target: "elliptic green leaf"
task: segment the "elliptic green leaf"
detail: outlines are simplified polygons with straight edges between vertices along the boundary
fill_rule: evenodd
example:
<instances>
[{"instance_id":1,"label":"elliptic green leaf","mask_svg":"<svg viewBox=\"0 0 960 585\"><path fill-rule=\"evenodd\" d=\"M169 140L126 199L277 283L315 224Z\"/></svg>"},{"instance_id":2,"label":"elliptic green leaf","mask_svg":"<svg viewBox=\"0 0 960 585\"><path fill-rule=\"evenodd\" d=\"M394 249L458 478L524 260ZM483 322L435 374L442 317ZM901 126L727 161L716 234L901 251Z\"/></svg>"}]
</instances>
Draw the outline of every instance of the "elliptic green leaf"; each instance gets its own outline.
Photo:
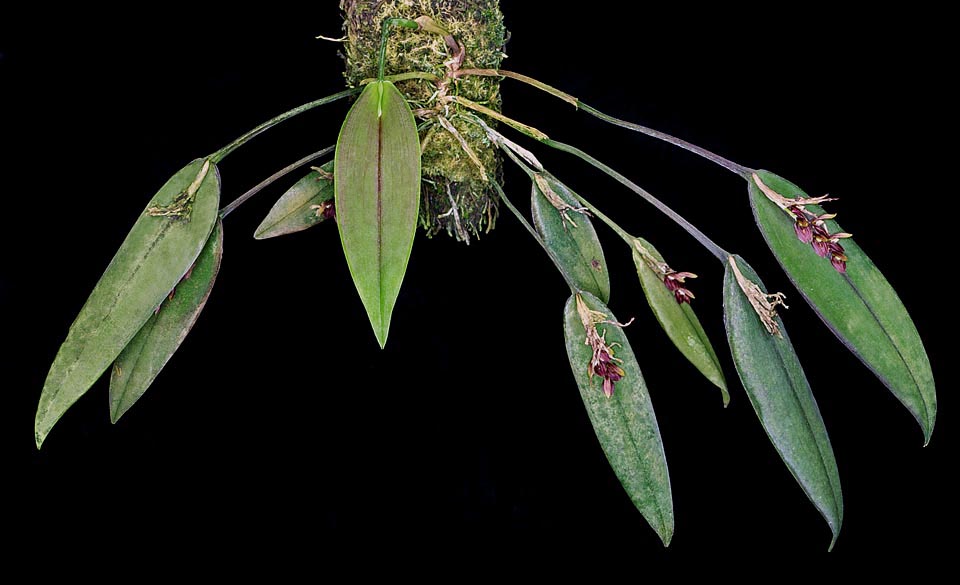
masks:
<instances>
[{"instance_id":1,"label":"elliptic green leaf","mask_svg":"<svg viewBox=\"0 0 960 585\"><path fill-rule=\"evenodd\" d=\"M198 159L183 168L169 180L152 199L129 233L72 325L50 369L40 398L35 420L35 437L38 448L54 425L69 407L89 389L135 335L194 262L204 246L218 216L220 181L217 166L208 160Z\"/></svg>"},{"instance_id":2,"label":"elliptic green leaf","mask_svg":"<svg viewBox=\"0 0 960 585\"><path fill-rule=\"evenodd\" d=\"M707 336L690 304L677 302L673 293L666 288L661 275L654 271L644 259L638 250L633 248L633 257L639 278L649 305L663 329L677 348L704 376L721 390L724 407L729 403L729 394L718 358ZM641 238L635 238L648 254L661 264L666 264L658 251L648 242Z\"/></svg>"},{"instance_id":3,"label":"elliptic green leaf","mask_svg":"<svg viewBox=\"0 0 960 585\"><path fill-rule=\"evenodd\" d=\"M610 464L632 501L666 546L673 536L674 522L671 489L667 465L655 413L641 372L626 336L619 327L609 324L597 324L597 330L614 350L624 375L615 383L613 396L607 399L602 388L603 379L598 375L589 376L593 351L591 346L585 343L587 333L577 309L577 294L568 299L565 309L564 330L568 357L584 403L600 443ZM611 322L616 320L608 308L592 294L584 292L580 294L587 309L603 313Z\"/></svg>"},{"instance_id":4,"label":"elliptic green leaf","mask_svg":"<svg viewBox=\"0 0 960 585\"><path fill-rule=\"evenodd\" d=\"M265 239L305 230L324 221L323 210L325 205L334 198L334 189L332 175L334 163L331 161L319 167L325 172L312 171L296 183L281 196L256 230L254 237L258 239Z\"/></svg>"},{"instance_id":5,"label":"elliptic green leaf","mask_svg":"<svg viewBox=\"0 0 960 585\"><path fill-rule=\"evenodd\" d=\"M337 221L348 266L379 343L383 347L387 339L391 317L410 255L418 219L420 187L420 152L419 139L412 113L403 96L391 82L370 82L346 116L337 143L334 168L335 198Z\"/></svg>"},{"instance_id":6,"label":"elliptic green leaf","mask_svg":"<svg viewBox=\"0 0 960 585\"><path fill-rule=\"evenodd\" d=\"M531 196L532 216L533 222L545 244L552 252L557 261L578 288L593 294L605 303L609 302L610 292L610 283L603 251L592 223L587 215L568 212L575 226L566 221L557 208L546 197L539 186L534 181ZM543 174L543 179L549 189L564 202L575 208L580 206L578 199L568 187L553 177Z\"/></svg>"},{"instance_id":7,"label":"elliptic green leaf","mask_svg":"<svg viewBox=\"0 0 960 585\"><path fill-rule=\"evenodd\" d=\"M831 444L816 402L797 356L778 316L774 319L780 334L769 333L738 281L736 272L728 262L724 279L724 305L726 330L734 362L744 388L768 436L784 462L807 495L826 520L833 534L832 547L839 533L842 521L843 507L839 476ZM740 256L733 256L742 275L763 290L763 285L751 267Z\"/></svg>"},{"instance_id":8,"label":"elliptic green leaf","mask_svg":"<svg viewBox=\"0 0 960 585\"><path fill-rule=\"evenodd\" d=\"M144 393L189 333L205 305L211 291L221 263L223 238L222 223L218 222L199 256L192 267L156 312L147 321L116 359L110 380L110 403L111 421L115 423Z\"/></svg>"},{"instance_id":9,"label":"elliptic green leaf","mask_svg":"<svg viewBox=\"0 0 960 585\"><path fill-rule=\"evenodd\" d=\"M756 220L767 243L790 279L804 298L834 334L877 376L917 419L928 443L935 424L937 405L935 385L929 361L917 329L893 288L869 258L851 238L842 241L847 259L845 275L836 271L829 260L818 257L809 244L802 243L795 233L793 219L767 198L754 182L748 178L751 202ZM808 197L797 186L767 171L757 171L764 184L785 198ZM834 221L828 219L826 226L831 234L842 231ZM824 211L816 205L806 205L807 209L821 215Z\"/></svg>"}]
</instances>

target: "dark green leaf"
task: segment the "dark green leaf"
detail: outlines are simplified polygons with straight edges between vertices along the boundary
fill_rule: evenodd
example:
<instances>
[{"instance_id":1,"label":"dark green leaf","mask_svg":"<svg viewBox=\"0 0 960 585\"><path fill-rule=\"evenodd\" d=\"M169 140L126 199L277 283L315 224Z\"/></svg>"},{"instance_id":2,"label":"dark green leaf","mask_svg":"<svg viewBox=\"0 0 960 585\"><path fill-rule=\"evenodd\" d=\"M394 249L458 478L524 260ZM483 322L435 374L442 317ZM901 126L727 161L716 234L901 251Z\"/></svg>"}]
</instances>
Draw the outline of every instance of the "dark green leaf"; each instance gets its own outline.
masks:
<instances>
[{"instance_id":1,"label":"dark green leaf","mask_svg":"<svg viewBox=\"0 0 960 585\"><path fill-rule=\"evenodd\" d=\"M848 239L841 241L848 259L845 274L838 273L828 260L818 257L809 245L800 241L795 234L793 220L765 196L754 182L750 179L750 197L756 220L766 241L790 279L805 299L830 329L890 390L907 408L918 421L928 442L935 424L937 404L935 385L929 361L918 332L903 304L890 284L854 240ZM757 171L764 184L786 198L808 197L797 186L767 171ZM842 231L832 219L825 224L831 234ZM808 210L819 214L824 211L816 205L807 205Z\"/></svg>"},{"instance_id":2,"label":"dark green leaf","mask_svg":"<svg viewBox=\"0 0 960 585\"><path fill-rule=\"evenodd\" d=\"M591 220L586 215L567 211L576 226L564 219L560 212L546 197L535 181L532 188L531 201L533 222L547 247L551 250L557 261L578 288L593 294L605 303L609 302L610 292L610 283L603 251ZM579 201L569 188L550 175L542 175L547 187L566 204L574 208L580 207Z\"/></svg>"},{"instance_id":3,"label":"dark green leaf","mask_svg":"<svg viewBox=\"0 0 960 585\"><path fill-rule=\"evenodd\" d=\"M788 468L810 499L826 520L833 534L832 546L841 528L843 508L839 476L831 444L817 405L799 361L779 317L775 318L775 327L779 328L780 335L769 332L738 282L736 272L728 262L724 279L724 305L727 334L735 365L745 390L768 436ZM763 284L750 266L740 256L733 256L741 274L763 290Z\"/></svg>"},{"instance_id":4,"label":"dark green leaf","mask_svg":"<svg viewBox=\"0 0 960 585\"><path fill-rule=\"evenodd\" d=\"M283 194L272 208L255 232L255 239L265 239L297 232L307 229L322 222L324 218L320 212L325 204L334 198L333 179L324 174L316 171L311 171ZM331 173L335 164L331 160L320 168L326 173Z\"/></svg>"},{"instance_id":5,"label":"dark green leaf","mask_svg":"<svg viewBox=\"0 0 960 585\"><path fill-rule=\"evenodd\" d=\"M334 175L337 221L348 266L379 343L383 347L387 339L391 317L410 255L418 219L420 179L420 154L419 139L412 113L403 96L391 82L370 82L348 113L341 130L336 149Z\"/></svg>"},{"instance_id":6,"label":"dark green leaf","mask_svg":"<svg viewBox=\"0 0 960 585\"><path fill-rule=\"evenodd\" d=\"M667 546L670 542L674 528L672 497L666 460L655 414L644 380L627 338L619 327L609 324L597 324L598 332L605 336L607 345L612 347L624 373L623 378L615 383L613 396L609 399L604 395L601 376L589 374L593 350L585 341L587 333L578 311L575 294L568 301L565 308L564 329L568 357L584 403L600 443L611 466L636 507ZM616 318L601 301L589 293L581 293L585 308L602 313L612 322Z\"/></svg>"},{"instance_id":7,"label":"dark green leaf","mask_svg":"<svg viewBox=\"0 0 960 585\"><path fill-rule=\"evenodd\" d=\"M158 311L149 319L116 359L110 381L110 401L111 421L115 423L144 393L186 337L203 309L211 291L221 263L223 238L222 224L218 222L206 245L192 267L176 287L171 296L161 304Z\"/></svg>"},{"instance_id":8,"label":"dark green leaf","mask_svg":"<svg viewBox=\"0 0 960 585\"><path fill-rule=\"evenodd\" d=\"M704 376L721 390L724 405L729 404L729 395L718 358L707 336L690 304L677 302L674 295L664 284L662 276L651 268L638 250L633 248L633 257L641 284L648 302L657 319L668 336L677 348ZM661 254L648 242L640 238L634 238L657 263L665 264Z\"/></svg>"},{"instance_id":9,"label":"dark green leaf","mask_svg":"<svg viewBox=\"0 0 960 585\"><path fill-rule=\"evenodd\" d=\"M129 233L72 325L50 369L40 398L35 420L35 437L38 448L59 418L97 380L144 324L193 263L203 248L218 216L220 185L218 170L212 162L198 159L183 168L168 181L152 199Z\"/></svg>"}]
</instances>

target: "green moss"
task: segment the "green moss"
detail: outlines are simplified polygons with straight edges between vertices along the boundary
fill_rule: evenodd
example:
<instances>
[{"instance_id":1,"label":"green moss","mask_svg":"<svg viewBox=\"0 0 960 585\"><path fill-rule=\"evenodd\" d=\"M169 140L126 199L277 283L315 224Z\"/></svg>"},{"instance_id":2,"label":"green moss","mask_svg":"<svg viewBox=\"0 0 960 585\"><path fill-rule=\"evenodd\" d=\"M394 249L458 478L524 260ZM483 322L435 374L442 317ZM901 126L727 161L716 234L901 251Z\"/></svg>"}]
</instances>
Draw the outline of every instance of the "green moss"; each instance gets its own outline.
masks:
<instances>
[{"instance_id":1,"label":"green moss","mask_svg":"<svg viewBox=\"0 0 960 585\"><path fill-rule=\"evenodd\" d=\"M438 109L436 84L421 79L396 83L421 121L422 164L423 184L420 222L429 236L444 231L462 241L493 229L497 214L496 195L480 168L453 134L438 123L437 114L443 115L451 124L487 172L500 176L501 162L496 148L490 144L482 130L472 120L472 112L452 103ZM498 0L340 0L344 13L346 80L351 87L377 75L382 20L386 18L415 18L428 15L448 31L465 49L463 68L499 69L506 35ZM452 54L441 36L421 31L397 28L392 31L386 48L386 75L412 71L429 72L443 78ZM459 95L500 112L499 79L490 77L467 76L449 81L448 95Z\"/></svg>"}]
</instances>

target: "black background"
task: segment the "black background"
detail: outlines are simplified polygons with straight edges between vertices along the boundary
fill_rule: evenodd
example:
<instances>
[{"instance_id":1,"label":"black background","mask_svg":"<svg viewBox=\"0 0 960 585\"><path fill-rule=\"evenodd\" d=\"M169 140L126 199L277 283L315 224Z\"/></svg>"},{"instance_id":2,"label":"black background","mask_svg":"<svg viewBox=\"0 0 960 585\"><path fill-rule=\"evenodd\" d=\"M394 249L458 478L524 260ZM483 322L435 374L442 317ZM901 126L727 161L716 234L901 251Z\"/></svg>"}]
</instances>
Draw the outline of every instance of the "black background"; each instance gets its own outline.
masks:
<instances>
[{"instance_id":1,"label":"black background","mask_svg":"<svg viewBox=\"0 0 960 585\"><path fill-rule=\"evenodd\" d=\"M733 399L725 411L718 394L670 345L647 309L626 248L604 230L613 288L611 307L621 319L637 318L628 332L653 396L670 467L676 518L676 537L666 553L624 494L597 444L566 361L560 325L566 287L541 250L505 211L496 230L470 246L418 235L385 351L379 350L350 280L333 224L273 241L253 241L252 232L289 180L264 192L226 220L224 267L199 324L144 398L115 426L108 421L106 380L101 380L58 424L39 453L33 446L32 419L47 370L73 319L147 199L175 171L275 114L342 88L337 45L313 38L340 34L334 2L306 10L251 13L157 10L148 17L85 10L8 20L0 38L3 221L0 284L4 342L2 428L12 526L28 543L44 537L81 546L91 528L108 525L114 546L149 544L170 533L184 550L214 542L278 547L305 546L331 532L378 537L378 544L424 542L464 532L585 544L590 554L681 555L705 552L811 556L826 551L830 532L771 448L738 382L723 338L720 265L693 240L630 193L571 157L528 144L555 173L635 232L653 240L675 268L696 272L696 308L723 361ZM946 445L953 434L953 384L942 330L953 326L953 292L942 280L954 269L943 250L956 186L937 137L949 134L946 45L937 14L746 10L736 12L615 7L615 12L556 13L548 3L506 1L503 8L512 37L504 67L534 75L607 112L678 135L748 166L772 169L813 193L840 196L832 208L897 289L923 336L939 385L939 420L929 447L906 409L825 329L788 283L754 227L742 180L686 152L601 123L551 98L509 81L503 84L504 112L597 156L658 195L727 249L747 256L771 289L787 291L790 307L784 318L830 431L843 483L846 518L833 559L864 551L933 555L948 542L953 506ZM334 142L346 102L303 114L234 153L221 166L226 202L285 164ZM524 208L529 186L521 173L506 169L506 191Z\"/></svg>"}]
</instances>

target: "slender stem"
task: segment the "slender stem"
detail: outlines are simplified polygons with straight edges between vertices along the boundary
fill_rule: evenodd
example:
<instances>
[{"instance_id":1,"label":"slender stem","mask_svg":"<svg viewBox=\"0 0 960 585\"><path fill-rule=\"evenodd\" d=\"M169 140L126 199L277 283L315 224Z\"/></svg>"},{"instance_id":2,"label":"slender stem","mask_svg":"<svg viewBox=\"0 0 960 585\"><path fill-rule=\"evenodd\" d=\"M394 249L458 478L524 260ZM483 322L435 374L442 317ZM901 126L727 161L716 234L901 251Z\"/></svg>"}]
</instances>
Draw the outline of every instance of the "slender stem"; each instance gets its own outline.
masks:
<instances>
[{"instance_id":1,"label":"slender stem","mask_svg":"<svg viewBox=\"0 0 960 585\"><path fill-rule=\"evenodd\" d=\"M540 141L545 145L564 151L579 157L612 177L638 194L682 227L722 262L730 255L689 222L655 197L610 167L575 147L546 138ZM487 132L493 142L498 146L533 179L534 172L501 140L498 132L486 127ZM611 220L601 213L580 196L576 195L577 199L613 229L626 241L632 244L633 238Z\"/></svg>"},{"instance_id":2,"label":"slender stem","mask_svg":"<svg viewBox=\"0 0 960 585\"><path fill-rule=\"evenodd\" d=\"M551 147L574 155L604 172L640 196L683 228L709 251L722 262L725 262L729 254L689 222L658 199L610 167L579 149L569 145L548 139L543 143Z\"/></svg>"},{"instance_id":3,"label":"slender stem","mask_svg":"<svg viewBox=\"0 0 960 585\"><path fill-rule=\"evenodd\" d=\"M753 171L735 163L710 151L683 140L662 132L640 125L622 120L606 114L582 102L578 101L580 109L602 120L617 126L635 131L669 143L694 153L748 180Z\"/></svg>"},{"instance_id":4,"label":"slender stem","mask_svg":"<svg viewBox=\"0 0 960 585\"><path fill-rule=\"evenodd\" d=\"M636 238L628 233L615 222L607 216L582 196L575 192L571 191L575 198L595 216L602 221L609 227L629 245L632 246Z\"/></svg>"},{"instance_id":5,"label":"slender stem","mask_svg":"<svg viewBox=\"0 0 960 585\"><path fill-rule=\"evenodd\" d=\"M574 283L571 278L566 272L553 253L546 245L540 236L514 205L510 202L502 188L492 175L489 182L494 186L503 202L530 234L541 246L560 273L574 294L581 291Z\"/></svg>"},{"instance_id":6,"label":"slender stem","mask_svg":"<svg viewBox=\"0 0 960 585\"><path fill-rule=\"evenodd\" d=\"M450 100L505 124L530 137L541 142L548 139L548 135L537 129L512 119L496 111L461 96L454 95L449 97Z\"/></svg>"},{"instance_id":7,"label":"slender stem","mask_svg":"<svg viewBox=\"0 0 960 585\"><path fill-rule=\"evenodd\" d=\"M579 103L578 99L565 92L523 74L505 70L483 69L462 69L455 72L454 76L458 77L474 75L479 76L485 76L508 77L522 82L541 90L569 103L575 107L579 108Z\"/></svg>"},{"instance_id":8,"label":"slender stem","mask_svg":"<svg viewBox=\"0 0 960 585\"><path fill-rule=\"evenodd\" d=\"M259 125L230 143L209 157L213 163L218 163L235 150L250 140L276 125L305 111L360 93L363 88L358 87L345 90L337 93L302 105L277 116Z\"/></svg>"},{"instance_id":9,"label":"slender stem","mask_svg":"<svg viewBox=\"0 0 960 585\"><path fill-rule=\"evenodd\" d=\"M441 78L432 73L426 72L418 72L414 71L384 76L384 80L394 82L399 82L409 80L417 79L435 82L439 82ZM360 85L365 85L374 81L378 81L375 79L365 79L360 82Z\"/></svg>"},{"instance_id":10,"label":"slender stem","mask_svg":"<svg viewBox=\"0 0 960 585\"><path fill-rule=\"evenodd\" d=\"M575 97L554 87L522 74L504 70L482 69L465 69L458 72L458 76L474 75L507 77L522 82L563 100L604 121L617 126L635 131L669 143L694 153L748 180L753 170L733 162L710 151L683 140L662 132L637 124L622 120L604 113L586 104Z\"/></svg>"},{"instance_id":11,"label":"slender stem","mask_svg":"<svg viewBox=\"0 0 960 585\"><path fill-rule=\"evenodd\" d=\"M382 30L382 34L379 58L378 80L383 82L385 74L386 49L389 32L389 27L396 25L406 28L420 29L420 25L414 20L399 18L391 18L383 20Z\"/></svg>"},{"instance_id":12,"label":"slender stem","mask_svg":"<svg viewBox=\"0 0 960 585\"><path fill-rule=\"evenodd\" d=\"M255 186L223 208L220 212L220 217L224 218L241 205L264 188L283 177L287 174L329 153L334 150L335 146L330 146L297 161L275 173Z\"/></svg>"}]
</instances>

